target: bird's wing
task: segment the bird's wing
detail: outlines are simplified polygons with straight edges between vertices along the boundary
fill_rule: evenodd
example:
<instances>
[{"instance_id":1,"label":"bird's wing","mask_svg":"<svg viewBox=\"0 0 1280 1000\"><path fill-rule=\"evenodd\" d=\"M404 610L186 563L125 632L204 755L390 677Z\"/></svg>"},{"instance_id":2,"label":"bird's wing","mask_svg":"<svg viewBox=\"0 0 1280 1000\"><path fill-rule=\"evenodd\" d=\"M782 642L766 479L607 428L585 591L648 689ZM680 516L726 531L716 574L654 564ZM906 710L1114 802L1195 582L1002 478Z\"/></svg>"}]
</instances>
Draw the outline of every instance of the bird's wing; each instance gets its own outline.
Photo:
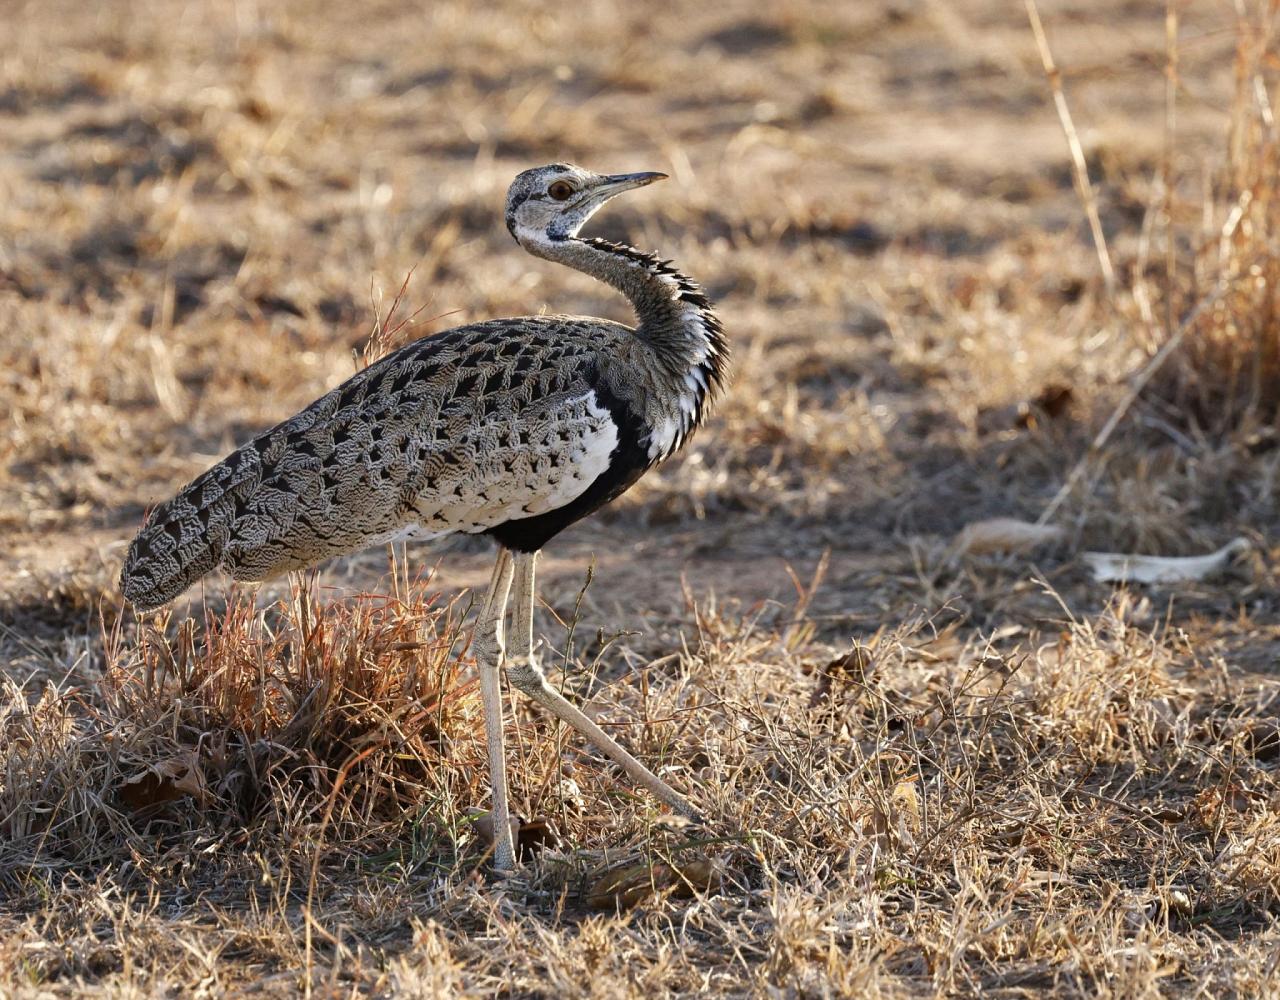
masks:
<instances>
[{"instance_id":1,"label":"bird's wing","mask_svg":"<svg viewBox=\"0 0 1280 1000\"><path fill-rule=\"evenodd\" d=\"M383 359L249 445L223 463L249 466L256 483L239 486L220 561L238 578L259 579L401 535L477 531L558 508L578 497L607 467L618 442L618 426L593 389L595 359L610 331L595 324L589 328L557 327L554 317L525 321L492 321L419 341Z\"/></svg>"}]
</instances>

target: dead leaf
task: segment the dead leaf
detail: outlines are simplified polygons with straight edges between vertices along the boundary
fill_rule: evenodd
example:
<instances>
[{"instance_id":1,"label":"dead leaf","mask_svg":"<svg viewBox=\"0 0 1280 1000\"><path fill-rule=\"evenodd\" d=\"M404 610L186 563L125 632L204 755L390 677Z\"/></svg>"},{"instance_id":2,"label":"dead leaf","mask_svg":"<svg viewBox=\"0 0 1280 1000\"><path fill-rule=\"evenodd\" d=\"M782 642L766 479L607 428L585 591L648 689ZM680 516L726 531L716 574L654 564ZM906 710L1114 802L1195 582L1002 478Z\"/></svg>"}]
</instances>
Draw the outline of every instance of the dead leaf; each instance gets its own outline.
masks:
<instances>
[{"instance_id":1,"label":"dead leaf","mask_svg":"<svg viewBox=\"0 0 1280 1000\"><path fill-rule=\"evenodd\" d=\"M491 847L494 843L494 822L492 812L472 808L469 812L474 830L485 845ZM517 840L521 826L520 817L510 814L508 819L511 829L513 841Z\"/></svg>"},{"instance_id":2,"label":"dead leaf","mask_svg":"<svg viewBox=\"0 0 1280 1000\"><path fill-rule=\"evenodd\" d=\"M1065 873L1043 869L1028 869L1019 877L1020 888L1034 890L1054 888L1072 884L1072 878Z\"/></svg>"},{"instance_id":3,"label":"dead leaf","mask_svg":"<svg viewBox=\"0 0 1280 1000\"><path fill-rule=\"evenodd\" d=\"M1082 557L1098 582L1172 583L1200 580L1225 568L1232 556L1252 548L1246 539L1238 537L1211 554L1191 557L1167 557L1101 552L1084 552Z\"/></svg>"},{"instance_id":4,"label":"dead leaf","mask_svg":"<svg viewBox=\"0 0 1280 1000\"><path fill-rule=\"evenodd\" d=\"M952 559L965 555L974 555L1005 552L1018 553L1030 552L1041 546L1060 542L1065 536L1064 529L1056 525L1040 525L1013 518L993 518L970 523L958 533L952 547L951 554Z\"/></svg>"},{"instance_id":5,"label":"dead leaf","mask_svg":"<svg viewBox=\"0 0 1280 1000\"><path fill-rule=\"evenodd\" d=\"M700 826L699 822L677 813L672 812L659 815L653 819L653 827L667 833L682 833L687 834L694 828Z\"/></svg>"},{"instance_id":6,"label":"dead leaf","mask_svg":"<svg viewBox=\"0 0 1280 1000\"><path fill-rule=\"evenodd\" d=\"M1255 720L1246 726L1242 732L1244 748L1257 760L1270 763L1280 757L1280 725L1271 720Z\"/></svg>"},{"instance_id":7,"label":"dead leaf","mask_svg":"<svg viewBox=\"0 0 1280 1000\"><path fill-rule=\"evenodd\" d=\"M999 432L1011 428L1034 430L1046 422L1060 418L1068 413L1075 400L1073 387L1062 383L1051 383L1044 386L1033 398L1021 400L1015 404L981 409L978 414L978 428L985 432Z\"/></svg>"},{"instance_id":8,"label":"dead leaf","mask_svg":"<svg viewBox=\"0 0 1280 1000\"><path fill-rule=\"evenodd\" d=\"M869 648L864 644L855 642L850 651L846 654L830 661L820 670L817 682L809 703L809 708L813 709L829 699L835 680L848 678L854 681L865 681L874 669L874 662Z\"/></svg>"},{"instance_id":9,"label":"dead leaf","mask_svg":"<svg viewBox=\"0 0 1280 1000\"><path fill-rule=\"evenodd\" d=\"M518 860L527 860L543 849L555 847L559 841L559 837L551 821L545 817L537 817L527 822L515 815L510 815L509 822ZM483 843L488 847L492 847L494 840L493 812L474 809L468 814L472 817L473 828Z\"/></svg>"},{"instance_id":10,"label":"dead leaf","mask_svg":"<svg viewBox=\"0 0 1280 1000\"><path fill-rule=\"evenodd\" d=\"M516 855L523 860L529 858L546 849L555 847L559 842L559 837L550 819L546 817L536 817L527 823L521 823L516 839Z\"/></svg>"},{"instance_id":11,"label":"dead leaf","mask_svg":"<svg viewBox=\"0 0 1280 1000\"><path fill-rule=\"evenodd\" d=\"M1067 412L1074 399L1074 392L1071 386L1057 383L1051 383L1043 388L1034 399L1020 403L1017 409L1016 427L1027 429L1033 429L1039 424L1040 418L1055 419Z\"/></svg>"},{"instance_id":12,"label":"dead leaf","mask_svg":"<svg viewBox=\"0 0 1280 1000\"><path fill-rule=\"evenodd\" d=\"M1224 813L1245 813L1251 809L1255 799L1266 799L1236 782L1230 782L1223 785L1216 785L1201 790L1196 796L1192 806L1201 822L1207 828L1213 828L1218 824Z\"/></svg>"},{"instance_id":13,"label":"dead leaf","mask_svg":"<svg viewBox=\"0 0 1280 1000\"><path fill-rule=\"evenodd\" d=\"M1166 911L1178 916L1187 917L1193 915L1195 908L1190 896L1183 888L1170 887L1164 890L1162 898Z\"/></svg>"},{"instance_id":14,"label":"dead leaf","mask_svg":"<svg viewBox=\"0 0 1280 1000\"><path fill-rule=\"evenodd\" d=\"M1179 711L1168 697L1158 697L1147 702L1144 713L1150 720L1152 736L1161 743L1173 741L1178 737L1180 728L1185 731L1187 725L1185 711Z\"/></svg>"},{"instance_id":15,"label":"dead leaf","mask_svg":"<svg viewBox=\"0 0 1280 1000\"><path fill-rule=\"evenodd\" d=\"M571 775L561 773L556 796L566 809L579 814L586 812L587 808L586 800L578 783Z\"/></svg>"},{"instance_id":16,"label":"dead leaf","mask_svg":"<svg viewBox=\"0 0 1280 1000\"><path fill-rule=\"evenodd\" d=\"M721 884L721 874L714 862L705 858L697 858L674 865L665 863L653 864L641 863L606 871L587 892L586 903L592 909L628 909L646 899L668 891L677 898L692 898L696 893L717 891Z\"/></svg>"},{"instance_id":17,"label":"dead leaf","mask_svg":"<svg viewBox=\"0 0 1280 1000\"><path fill-rule=\"evenodd\" d=\"M920 829L920 802L915 775L896 782L882 807L880 803L873 804L864 828L885 843L891 842L910 846L914 844L916 835Z\"/></svg>"},{"instance_id":18,"label":"dead leaf","mask_svg":"<svg viewBox=\"0 0 1280 1000\"><path fill-rule=\"evenodd\" d=\"M194 751L188 751L154 764L125 780L118 788L119 798L130 808L138 810L190 796L203 802L207 795L207 787L200 766L199 754Z\"/></svg>"}]
</instances>

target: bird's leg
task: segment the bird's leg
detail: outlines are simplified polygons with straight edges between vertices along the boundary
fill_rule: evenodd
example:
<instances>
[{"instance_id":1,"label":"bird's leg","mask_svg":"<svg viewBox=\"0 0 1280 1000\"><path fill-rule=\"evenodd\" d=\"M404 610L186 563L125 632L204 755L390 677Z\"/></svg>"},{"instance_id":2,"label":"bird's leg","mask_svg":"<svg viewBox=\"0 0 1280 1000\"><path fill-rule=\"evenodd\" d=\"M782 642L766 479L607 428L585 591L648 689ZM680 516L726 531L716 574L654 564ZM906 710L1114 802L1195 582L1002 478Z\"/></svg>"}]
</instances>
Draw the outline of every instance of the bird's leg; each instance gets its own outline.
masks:
<instances>
[{"instance_id":1,"label":"bird's leg","mask_svg":"<svg viewBox=\"0 0 1280 1000\"><path fill-rule=\"evenodd\" d=\"M515 856L509 813L504 750L500 667L503 656L503 624L513 571L510 551L500 549L486 597L478 618L473 639L473 647L478 667L484 715L491 781L491 815L494 843L494 869L500 871L514 870Z\"/></svg>"},{"instance_id":2,"label":"bird's leg","mask_svg":"<svg viewBox=\"0 0 1280 1000\"><path fill-rule=\"evenodd\" d=\"M513 684L528 696L583 735L622 767L633 781L647 788L656 796L686 816L695 817L695 812L686 800L629 753L590 719L549 685L534 657L532 624L535 596L534 582L536 553L517 553L514 557L515 566L512 647L507 662L507 673Z\"/></svg>"}]
</instances>

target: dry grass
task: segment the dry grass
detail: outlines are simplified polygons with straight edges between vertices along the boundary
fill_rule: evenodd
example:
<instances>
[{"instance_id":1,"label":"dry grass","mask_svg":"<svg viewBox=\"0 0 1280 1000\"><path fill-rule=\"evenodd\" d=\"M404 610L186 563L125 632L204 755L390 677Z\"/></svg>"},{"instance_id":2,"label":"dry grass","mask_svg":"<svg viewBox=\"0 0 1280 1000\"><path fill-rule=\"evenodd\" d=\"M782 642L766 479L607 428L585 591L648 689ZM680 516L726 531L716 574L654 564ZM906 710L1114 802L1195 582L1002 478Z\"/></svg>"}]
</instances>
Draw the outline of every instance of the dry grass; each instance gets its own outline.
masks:
<instances>
[{"instance_id":1,"label":"dry grass","mask_svg":"<svg viewBox=\"0 0 1280 1000\"><path fill-rule=\"evenodd\" d=\"M251 600L237 600L198 629L191 618L168 630L164 617L147 626L137 641L124 639L119 627L105 640L105 669L92 697L79 690L48 687L35 704L10 680L5 720L9 759L3 790L3 832L12 863L64 871L108 865L124 846L151 853L155 845L137 839L130 817L185 853L188 838L210 824L268 833L298 847L329 823L348 836L358 830L377 838L382 822L402 823L407 810L453 798L448 789L479 766L472 740L458 741L473 728L460 716L475 687L459 678L459 636L453 607L435 608L419 586L404 599L367 598L326 610L310 592L299 590L287 605L256 614ZM457 817L435 810L432 817L453 825Z\"/></svg>"},{"instance_id":2,"label":"dry grass","mask_svg":"<svg viewBox=\"0 0 1280 1000\"><path fill-rule=\"evenodd\" d=\"M108 670L98 695L50 690L31 704L14 688L6 713L5 882L12 909L4 973L10 983L186 984L217 992L267 982L286 994L297 987L304 923L314 919L316 985L398 993L443 978L475 992L611 994L788 991L815 994L1054 992L1135 996L1164 991L1257 996L1274 987L1272 916L1280 898L1280 796L1274 696L1249 695L1216 663L1201 663L1179 631L1134 625L1142 610L1121 597L1094 623L1072 623L1057 636L996 643L917 623L882 632L829 662L811 660L755 621L697 612L697 642L686 654L648 670L647 698L618 697L631 739L694 796L718 836L664 824L651 807L538 727L521 724L524 764L517 772L516 798L554 808L553 835L532 850L528 875L499 888L483 877L483 846L466 811L483 798L483 753L474 684L459 684L451 614L412 596L401 602L317 603L299 594L290 605L258 616L237 602L194 649L188 626L168 640L154 634ZM637 865L703 873L695 901L674 890L613 916L610 875Z\"/></svg>"},{"instance_id":3,"label":"dry grass","mask_svg":"<svg viewBox=\"0 0 1280 1000\"><path fill-rule=\"evenodd\" d=\"M1217 167L1202 208L1196 251L1178 262L1192 271L1185 279L1168 282L1169 308L1190 312L1192 296L1213 300L1188 329L1164 392L1186 429L1218 438L1233 431L1248 438L1254 447L1273 440L1280 411L1280 339L1276 327L1277 237L1280 226L1280 206L1276 205L1277 131L1269 96L1268 71L1275 51L1274 24L1262 15L1239 23L1234 64L1235 83L1224 163ZM1166 231L1165 243L1176 246L1175 234Z\"/></svg>"},{"instance_id":4,"label":"dry grass","mask_svg":"<svg viewBox=\"0 0 1280 1000\"><path fill-rule=\"evenodd\" d=\"M150 4L14 8L0 71L0 535L0 721L0 995L317 994L575 996L1259 996L1280 992L1280 732L1277 728L1277 434L1275 37L1271 12L1175 8L1173 44L1163 4L1044 6L1040 13L1083 158L1073 169L1024 11L994 2L683 6L671 16L600 2L563 16L519 3L408 5ZM486 869L484 755L466 612L491 556L475 544L364 555L252 596L215 579L170 616L138 621L119 604L118 561L144 510L251 432L290 414L397 338L483 317L552 309L626 317L614 296L518 254L497 218L502 189L519 168L562 157L612 169L665 169L674 181L602 216L596 231L660 249L704 281L720 304L739 359L735 390L683 458L551 546L543 563L542 655L556 680L698 804L706 828L676 824L605 761L525 705L512 707L513 801L527 823L523 875L496 885ZM1126 592L1093 585L1076 554L1083 547L1176 554L1207 551L1240 534L1256 545L1220 579ZM1062 486L1059 541L1030 554L957 553L956 532L983 517L1038 518ZM1076 185L1086 171L1116 286L1109 290Z\"/></svg>"}]
</instances>

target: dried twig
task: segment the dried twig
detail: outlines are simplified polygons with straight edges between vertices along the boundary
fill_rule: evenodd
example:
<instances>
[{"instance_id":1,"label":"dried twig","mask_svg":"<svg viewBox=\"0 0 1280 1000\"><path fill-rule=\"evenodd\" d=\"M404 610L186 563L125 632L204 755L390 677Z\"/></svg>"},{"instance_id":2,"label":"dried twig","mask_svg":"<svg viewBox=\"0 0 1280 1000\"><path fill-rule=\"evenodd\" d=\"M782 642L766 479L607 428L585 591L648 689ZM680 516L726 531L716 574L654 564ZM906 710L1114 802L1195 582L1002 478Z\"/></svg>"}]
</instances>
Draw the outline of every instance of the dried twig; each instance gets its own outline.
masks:
<instances>
[{"instance_id":1,"label":"dried twig","mask_svg":"<svg viewBox=\"0 0 1280 1000\"><path fill-rule=\"evenodd\" d=\"M1035 0L1025 0L1028 16L1046 76L1053 94L1055 106L1069 148L1073 170L1073 180L1087 218L1108 296L1113 298L1116 288L1116 277L1098 213L1096 196L1089 175L1083 150L1068 107L1062 85L1061 74L1053 58Z\"/></svg>"},{"instance_id":2,"label":"dried twig","mask_svg":"<svg viewBox=\"0 0 1280 1000\"><path fill-rule=\"evenodd\" d=\"M1133 379L1128 390L1084 454L1072 469L1063 484L1038 518L1035 524L1044 525L1051 520L1085 471L1103 448L1149 382L1181 344L1190 330L1205 310L1218 302L1227 292L1230 283L1223 280L1207 295L1201 298L1184 318L1176 331Z\"/></svg>"}]
</instances>

